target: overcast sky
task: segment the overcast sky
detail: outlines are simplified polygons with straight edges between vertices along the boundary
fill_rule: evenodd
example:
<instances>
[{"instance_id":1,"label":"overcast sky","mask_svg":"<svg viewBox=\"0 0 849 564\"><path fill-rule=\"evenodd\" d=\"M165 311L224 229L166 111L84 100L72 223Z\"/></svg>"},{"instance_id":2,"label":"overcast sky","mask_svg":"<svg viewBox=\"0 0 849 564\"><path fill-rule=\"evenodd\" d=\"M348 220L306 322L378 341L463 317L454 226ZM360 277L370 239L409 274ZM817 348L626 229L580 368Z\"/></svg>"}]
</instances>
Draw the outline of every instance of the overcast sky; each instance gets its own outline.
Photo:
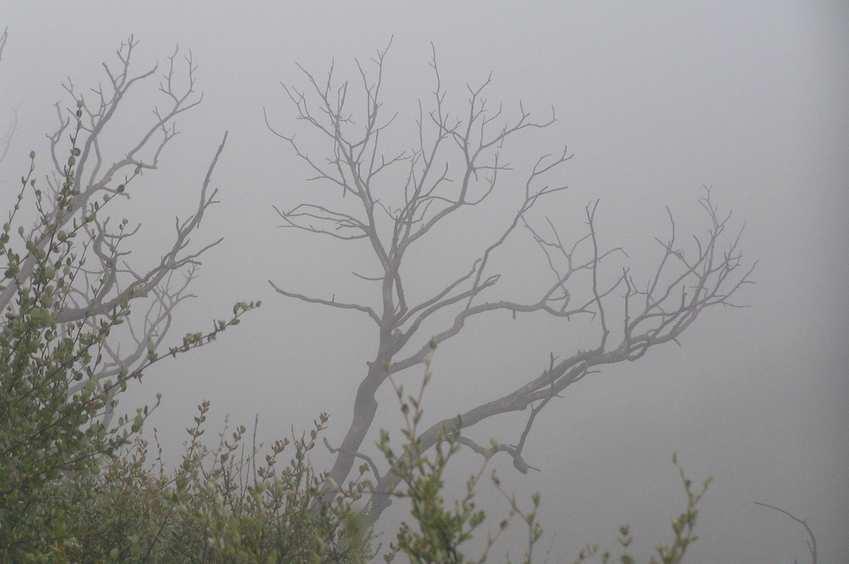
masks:
<instances>
[{"instance_id":1,"label":"overcast sky","mask_svg":"<svg viewBox=\"0 0 849 564\"><path fill-rule=\"evenodd\" d=\"M599 227L605 244L625 246L636 274L658 257L654 238L668 236L667 205L684 233L705 232L697 201L708 185L720 209L731 210L747 262L759 261L752 285L735 300L751 308L708 311L674 344L659 347L635 363L616 365L575 385L542 413L525 449L525 458L542 471L524 476L514 471L507 456L495 463L510 492L542 492L543 551L551 546L550 562L571 562L584 544L598 541L611 550L618 524L633 524L637 557L645 561L654 543L669 540L668 522L686 504L670 459L673 450L695 481L712 474L689 563L807 561L804 531L787 517L754 505L753 500L776 505L807 521L817 535L820 563L845 562L849 549L849 189L849 5L842 1L701 2L484 2L94 1L79 3L10 0L0 10L0 25L10 32L0 65L0 117L4 128L18 116L11 152L0 168L0 196L7 207L31 149L47 156L46 134L56 127L55 101L68 102L60 83L69 77L81 91L105 80L101 62L116 63L115 51L132 33L138 41L136 70L147 70L179 48L195 58L203 103L177 121L181 133L168 148L158 172L146 176L126 215L143 226L136 256L155 260L177 216L191 213L206 168L226 130L230 138L213 180L222 200L205 219L196 242L226 240L206 256L195 299L181 310L172 340L226 316L235 301L262 299L263 307L208 349L156 367L126 400L127 408L164 392L163 406L152 420L169 455L176 456L197 402L212 399L214 426L228 413L233 423L251 424L257 413L265 441L307 426L322 410L331 413L330 441L338 444L348 426L353 393L374 351L369 319L284 300L266 282L327 297L358 291L350 272L362 257L332 243L283 229L273 207L290 208L305 197L309 173L265 126L264 109L277 130L305 135L279 83L306 87L296 63L321 76L335 59L338 76L356 79L354 57L365 63L393 40L386 59L384 91L399 143L413 144L416 102L434 89L429 63L433 44L450 105L462 112L467 83L479 85L493 72L489 98L514 114L520 101L540 119L555 109L558 122L508 148L518 168L567 144L574 155L558 179L570 188L551 215L577 219L586 204L599 198ZM501 316L437 350L434 381L424 405L434 419L463 411L547 367L549 355L575 352L545 326ZM124 104L133 109L115 122L133 131L156 105L156 83L150 82ZM508 444L517 440L525 415L485 427ZM467 242L493 228L485 217L449 236ZM477 459L460 458L459 479L477 467ZM510 186L505 186L501 209L511 209ZM506 507L495 499L492 527ZM114 150L131 135L116 129ZM379 424L397 425L390 408ZM515 274L504 282L521 287L525 279ZM317 452L318 465L330 458Z\"/></svg>"}]
</instances>

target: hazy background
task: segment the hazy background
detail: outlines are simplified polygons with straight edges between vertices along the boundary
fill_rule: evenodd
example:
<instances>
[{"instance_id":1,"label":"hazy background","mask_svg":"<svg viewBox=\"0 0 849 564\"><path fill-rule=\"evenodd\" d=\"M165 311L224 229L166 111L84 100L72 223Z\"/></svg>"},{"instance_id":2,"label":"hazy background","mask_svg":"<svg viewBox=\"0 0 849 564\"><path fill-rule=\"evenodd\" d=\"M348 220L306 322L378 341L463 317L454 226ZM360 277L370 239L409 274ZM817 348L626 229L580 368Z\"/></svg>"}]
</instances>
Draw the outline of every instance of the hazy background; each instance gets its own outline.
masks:
<instances>
[{"instance_id":1,"label":"hazy background","mask_svg":"<svg viewBox=\"0 0 849 564\"><path fill-rule=\"evenodd\" d=\"M690 562L807 562L804 531L789 518L751 504L754 500L777 505L806 520L817 535L820 563L849 562L849 97L849 6L844 2L631 3L559 2L345 2L91 1L80 3L6 0L0 8L0 26L9 26L9 39L0 64L0 115L4 128L17 112L18 127L9 156L0 168L0 196L7 209L32 148L39 152L42 174L47 170L45 134L56 129L54 102L68 100L59 83L69 75L80 90L105 80L100 62L114 63L119 43L135 33L137 73L165 60L177 45L194 55L204 104L177 120L182 133L169 145L158 172L146 174L125 215L142 224L136 259L154 261L173 230L173 216L192 213L199 184L225 130L231 135L213 180L222 200L206 217L195 243L226 237L206 258L194 300L181 309L171 341L227 315L236 300L263 299L263 307L208 349L156 366L121 404L129 410L163 392L163 405L152 419L169 460L175 460L197 403L210 398L214 410L207 436L220 429L224 418L249 425L259 413L259 436L266 441L308 426L321 410L331 413L330 441L338 445L350 421L352 395L372 354L369 319L288 301L273 293L266 280L295 291L356 296L350 273L359 256L339 245L280 228L272 205L287 209L304 198L306 171L264 126L263 107L278 130L302 132L279 83L306 85L294 62L322 75L335 56L338 75L355 79L354 56L365 62L394 37L385 68L386 107L401 114L395 123L402 148L412 143L415 102L434 88L428 65L433 42L452 108L462 111L467 83L479 84L493 71L489 98L514 112L520 100L541 119L554 105L559 122L547 130L526 136L507 150L517 167L567 144L575 154L561 178L571 189L552 214L578 219L585 204L600 197L599 227L606 245L625 245L637 276L659 256L653 238L668 236L665 205L674 211L680 234L704 232L696 201L707 184L720 207L733 210L735 228L746 222L742 248L748 261L759 260L755 280L736 300L752 307L707 311L675 344L654 349L639 362L615 366L574 386L540 415L523 454L543 472L521 476L505 456L495 461L507 490L523 496L543 491L541 552L551 549L548 562L571 561L586 542L614 550L617 525L632 523L638 560L646 560L654 543L669 540L668 523L686 504L670 456L674 450L695 481L711 473L715 480L703 503ZM511 322L504 316L468 327L465 335L437 350L434 384L424 404L430 419L453 414L545 369L549 352L572 353L563 338L530 319ZM126 128L140 124L156 103L156 83L149 82L124 104ZM470 433L515 443L527 413ZM480 492L496 526L507 506L484 487ZM398 425L388 392L382 396L380 426ZM479 466L475 458L459 458L457 481ZM467 225L457 236L485 232L492 224ZM514 207L506 184L498 200L506 211ZM504 284L522 284L516 272ZM318 465L331 458L317 451ZM389 511L385 524L402 516ZM118 151L123 133L113 132Z\"/></svg>"}]
</instances>

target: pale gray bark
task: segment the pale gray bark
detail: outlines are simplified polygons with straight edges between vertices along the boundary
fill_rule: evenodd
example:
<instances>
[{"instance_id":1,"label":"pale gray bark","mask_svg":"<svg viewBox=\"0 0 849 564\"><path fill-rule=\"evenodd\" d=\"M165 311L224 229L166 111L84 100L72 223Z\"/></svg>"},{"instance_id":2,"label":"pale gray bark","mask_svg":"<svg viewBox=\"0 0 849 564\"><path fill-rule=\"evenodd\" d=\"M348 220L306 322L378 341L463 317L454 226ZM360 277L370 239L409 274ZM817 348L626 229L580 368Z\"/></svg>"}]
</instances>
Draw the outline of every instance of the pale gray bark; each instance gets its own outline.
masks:
<instances>
[{"instance_id":1,"label":"pale gray bark","mask_svg":"<svg viewBox=\"0 0 849 564\"><path fill-rule=\"evenodd\" d=\"M103 65L107 79L105 84L86 92L78 91L70 80L63 85L72 103L66 107L56 103L59 125L50 138L52 170L44 190L39 182L22 188L21 199L30 191L37 204L39 217L33 228L22 235L43 250L60 230L76 231L81 239L79 246L84 264L75 275L66 301L57 304L54 319L72 332L78 323L95 330L102 319L131 301L136 312L123 319L130 336L129 348L126 338L104 340L98 371L91 377L101 385L115 384L121 374L127 375L147 360L149 353L160 346L171 325L173 311L182 300L194 297L187 289L197 274L201 255L221 240L198 247L190 246L190 236L197 232L205 213L216 201L217 190L210 187L211 177L226 141L226 133L215 153L199 191L198 206L183 219L175 218L175 233L170 248L163 249L157 264L143 266L132 260L124 244L141 228L111 219L104 198L124 198L129 196L133 179L144 172L158 170L160 155L177 133L175 118L199 104L203 96L196 91L195 65L190 55L181 61L176 50L168 59L167 69L160 77L159 88L164 104L153 109L153 117L137 139L128 142L119 159L110 162L106 154L114 153L115 141L109 130L121 131L121 117L133 109L123 107L126 94L143 83L155 79L158 66L136 75L132 71L132 57L137 43L132 36L117 51L118 65ZM32 276L36 263L35 255L28 253L22 259L20 271L13 282L0 289L0 309L6 310L12 306L19 287ZM59 204L62 185L71 181L76 192L70 202ZM69 136L79 151L71 165ZM70 385L69 393L74 394L86 384L85 380ZM104 417L107 426L114 413L109 409Z\"/></svg>"},{"instance_id":2,"label":"pale gray bark","mask_svg":"<svg viewBox=\"0 0 849 564\"><path fill-rule=\"evenodd\" d=\"M362 88L369 104L361 114L347 107L348 81L335 82L332 69L324 81L304 70L310 92L283 86L300 118L333 143L333 153L319 160L306 153L292 135L277 133L315 173L310 180L321 182L339 194L339 207L303 202L287 211L278 210L285 226L350 242L367 241L382 269L378 276L354 275L380 284L379 299L373 304L351 303L301 294L270 284L283 296L334 308L364 312L375 324L379 343L356 394L350 426L329 475L335 484L343 488L357 457L371 460L360 450L378 409L376 393L392 374L423 364L434 346L459 334L470 318L500 310L516 313L541 312L568 322L580 316L592 323L599 338L594 349L575 352L556 362L553 354L546 370L525 379L513 392L471 408L459 417L438 422L421 435L422 453L435 444L440 427L468 429L486 419L532 406L531 415L518 443L499 447L512 456L518 471L530 469L521 452L537 413L564 389L605 365L640 358L653 346L675 340L706 307L731 304L730 297L748 281L752 268L743 268L737 237L723 248L729 216L721 218L708 193L701 202L712 224L707 237L696 238L695 255L688 259L678 245L671 213L672 237L662 245L663 253L654 276L642 290L626 269L604 286L599 271L604 260L622 249L599 249L596 230L597 201L586 208L587 233L571 245L563 242L551 221L547 237L528 223L528 212L540 201L555 197L567 187L548 183L571 157L567 149L540 157L524 178L524 198L512 218L466 271L428 299L409 304L406 289L411 282L401 272L407 252L424 243L432 228L450 216L469 211L493 194L501 172L508 169L501 154L503 145L525 131L550 126L555 116L536 123L520 104L515 119L505 118L500 105L491 112L483 95L490 81L470 89L463 120L448 110L434 55L432 63L436 84L430 111L420 101L417 121L420 145L408 151L387 152L380 135L397 117L384 117L380 99L385 51L378 52L374 79L358 64ZM491 259L520 224L526 228L546 256L551 279L546 289L526 304L493 297L501 274L491 271ZM397 481L390 468L377 477L377 488L368 505L372 521L388 506ZM453 321L425 338L419 334L423 322L437 313L453 312ZM406 184L387 188L383 179L387 170L403 167ZM624 318L613 322L607 310L615 299L624 302ZM609 345L614 326L622 334L614 348ZM383 202L382 197L400 197L400 204ZM356 212L345 200L347 196L357 200ZM453 250L444 249L447 265Z\"/></svg>"}]
</instances>

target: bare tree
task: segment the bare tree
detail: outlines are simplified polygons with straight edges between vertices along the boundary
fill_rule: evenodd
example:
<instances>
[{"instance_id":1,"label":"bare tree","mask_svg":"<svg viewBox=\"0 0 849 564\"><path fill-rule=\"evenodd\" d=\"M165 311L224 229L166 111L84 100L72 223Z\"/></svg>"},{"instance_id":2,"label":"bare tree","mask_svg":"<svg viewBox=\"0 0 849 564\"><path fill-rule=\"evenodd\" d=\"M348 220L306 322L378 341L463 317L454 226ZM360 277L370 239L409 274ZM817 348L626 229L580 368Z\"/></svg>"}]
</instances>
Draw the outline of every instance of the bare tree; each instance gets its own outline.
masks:
<instances>
[{"instance_id":1,"label":"bare tree","mask_svg":"<svg viewBox=\"0 0 849 564\"><path fill-rule=\"evenodd\" d=\"M361 448L378 410L377 392L390 376L423 363L432 347L459 334L471 318L505 309L513 314L539 312L567 322L581 317L594 327L599 339L593 348L550 357L535 375L526 375L513 392L472 407L457 417L438 422L420 435L422 453L436 442L440 428L463 430L462 443L485 455L487 451L467 435L474 425L488 418L532 407L516 445L499 445L497 449L508 453L517 469L525 474L530 467L521 455L537 414L565 389L605 365L641 358L654 345L674 341L708 306L731 305L730 297L748 281L752 268L743 268L738 235L723 247L730 214L721 216L708 194L700 201L711 224L706 234L696 238L687 255L680 246L670 212L671 238L661 242L661 257L651 281L640 285L625 268L608 280L600 267L621 248L600 249L596 228L597 201L585 207L586 232L573 243L564 242L552 220L545 229L531 225L530 209L560 195L567 186L547 183L571 157L567 148L538 158L523 178L523 197L511 218L481 251L477 259L429 297L414 303L407 300L414 280L404 276L405 261L447 218L470 212L493 194L504 172L511 169L502 155L503 146L522 134L552 125L555 115L536 122L520 103L516 117L509 119L501 105L491 107L485 97L490 78L478 87L468 87L468 103L460 119L449 111L434 54L431 64L436 84L429 110L419 101L417 146L407 151L392 151L386 147L386 132L396 116L385 116L381 96L386 49L377 53L373 76L357 61L364 104L361 113L351 109L349 82L336 80L332 68L324 81L301 67L309 86L307 91L283 85L300 118L333 145L332 153L321 159L311 156L295 136L279 133L269 125L315 173L311 178L339 195L334 205L306 201L279 213L285 226L355 244L363 240L381 265L379 275L354 274L377 285L374 303L357 303L295 292L268 281L280 295L321 306L362 312L374 322L378 343L355 396L351 425L340 447L330 449L336 456L330 475L334 483L344 485L357 456L369 462L378 480L368 507L373 522L389 504L398 479L391 468L382 473ZM547 285L534 299L520 303L496 297L500 274L492 271L495 256L522 225L538 245L551 276ZM423 322L439 323L447 313L454 317L433 334L421 335ZM451 264L452 248L440 248L445 264Z\"/></svg>"},{"instance_id":2,"label":"bare tree","mask_svg":"<svg viewBox=\"0 0 849 564\"><path fill-rule=\"evenodd\" d=\"M6 42L8 38L8 27L6 27L0 35L0 60L2 60L2 54L6 44Z\"/></svg>"},{"instance_id":3,"label":"bare tree","mask_svg":"<svg viewBox=\"0 0 849 564\"><path fill-rule=\"evenodd\" d=\"M12 138L17 127L17 114L16 110L13 114L12 119L10 123L2 137L0 137L0 163L4 161L11 144ZM7 26L0 35L0 61L2 61L2 56L8 37L8 28Z\"/></svg>"},{"instance_id":4,"label":"bare tree","mask_svg":"<svg viewBox=\"0 0 849 564\"><path fill-rule=\"evenodd\" d=\"M778 507L768 504L757 502L753 502L754 504L775 510L789 517L800 524L805 528L808 538L806 540L806 544L811 555L811 564L817 564L817 545L816 538L812 530L804 519L799 518L787 511ZM798 564L798 561L794 559L794 564Z\"/></svg>"},{"instance_id":5,"label":"bare tree","mask_svg":"<svg viewBox=\"0 0 849 564\"><path fill-rule=\"evenodd\" d=\"M194 249L190 244L190 236L196 231L207 209L214 203L217 191L209 188L211 177L226 140L226 133L213 158L199 192L197 208L184 219L175 218L175 234L170 248L164 249L158 262L145 267L131 260L125 244L142 226L131 227L126 219L118 221L108 216L104 201L129 197L129 184L145 171L157 170L162 152L177 134L176 117L199 104L203 96L196 91L196 67L190 55L180 59L175 49L158 84L165 103L154 108L148 123L136 140L129 141L120 158L109 160L125 130L119 124L127 92L156 75L158 66L137 75L130 71L136 42L132 36L117 50L118 65L104 65L107 83L84 93L77 90L70 79L63 85L74 104L67 109L57 102L58 129L49 136L53 173L46 178L47 189L41 191L34 180L22 191L6 225L19 213L27 188L34 193L38 219L29 232L21 228L20 235L29 245L18 272L6 275L14 280L0 289L0 308L12 315L12 303L24 281L33 275L38 255L53 239L84 234L83 251L87 260L76 275L67 300L54 313L61 330L74 332L81 325L97 328L102 318L133 303L140 312L123 319L132 346L126 351L126 334L105 340L102 351L103 359L92 379L116 393L116 383L155 354L170 327L174 308L192 295L187 288L197 274L201 254L221 240ZM74 394L89 382L85 379L71 386L69 393ZM108 424L114 412L107 410L104 423ZM68 157L68 136L74 148Z\"/></svg>"}]
</instances>

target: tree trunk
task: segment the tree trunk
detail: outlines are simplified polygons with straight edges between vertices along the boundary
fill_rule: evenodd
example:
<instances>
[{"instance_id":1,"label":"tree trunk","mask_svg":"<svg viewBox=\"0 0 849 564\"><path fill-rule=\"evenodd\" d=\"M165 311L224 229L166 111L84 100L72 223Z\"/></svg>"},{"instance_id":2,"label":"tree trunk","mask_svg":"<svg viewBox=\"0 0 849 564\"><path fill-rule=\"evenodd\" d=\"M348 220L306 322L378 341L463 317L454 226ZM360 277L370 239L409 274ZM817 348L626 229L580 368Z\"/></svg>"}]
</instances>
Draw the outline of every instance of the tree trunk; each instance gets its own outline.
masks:
<instances>
[{"instance_id":1,"label":"tree trunk","mask_svg":"<svg viewBox=\"0 0 849 564\"><path fill-rule=\"evenodd\" d=\"M375 396L378 389L388 375L384 367L385 361L381 359L379 355L377 360L369 364L369 368L367 376L359 385L354 404L352 423L338 452L333 466L330 473L330 477L337 486L342 488L354 464L356 452L359 452L364 439L373 422L378 405Z\"/></svg>"}]
</instances>

